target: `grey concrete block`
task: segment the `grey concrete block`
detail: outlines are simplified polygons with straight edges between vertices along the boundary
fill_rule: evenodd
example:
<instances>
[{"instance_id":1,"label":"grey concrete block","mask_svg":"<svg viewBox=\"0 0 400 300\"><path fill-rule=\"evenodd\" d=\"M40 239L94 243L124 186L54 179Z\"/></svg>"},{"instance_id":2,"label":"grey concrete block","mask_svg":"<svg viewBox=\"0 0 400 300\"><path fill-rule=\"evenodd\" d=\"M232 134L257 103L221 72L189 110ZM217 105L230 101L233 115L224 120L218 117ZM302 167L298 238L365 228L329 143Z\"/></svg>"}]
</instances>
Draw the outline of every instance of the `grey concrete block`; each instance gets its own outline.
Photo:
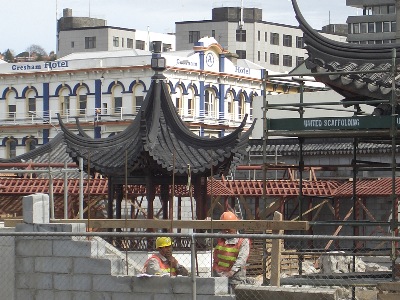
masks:
<instances>
[{"instance_id":1,"label":"grey concrete block","mask_svg":"<svg viewBox=\"0 0 400 300\"><path fill-rule=\"evenodd\" d=\"M22 201L23 203L23 219L25 223L33 224L36 223L49 223L49 196L45 194L36 194L31 195L27 196L24 196Z\"/></svg>"},{"instance_id":2,"label":"grey concrete block","mask_svg":"<svg viewBox=\"0 0 400 300\"><path fill-rule=\"evenodd\" d=\"M72 300L91 300L91 292L72 292Z\"/></svg>"},{"instance_id":3,"label":"grey concrete block","mask_svg":"<svg viewBox=\"0 0 400 300\"><path fill-rule=\"evenodd\" d=\"M55 291L54 294L56 299L59 300L72 300L72 292L68 291Z\"/></svg>"},{"instance_id":4,"label":"grey concrete block","mask_svg":"<svg viewBox=\"0 0 400 300\"><path fill-rule=\"evenodd\" d=\"M91 242L87 241L77 241L65 240L62 240L58 241L54 241L53 244L53 252L54 256L77 257L90 257L91 255L91 246L92 246Z\"/></svg>"},{"instance_id":5,"label":"grey concrete block","mask_svg":"<svg viewBox=\"0 0 400 300\"><path fill-rule=\"evenodd\" d=\"M128 276L115 276L97 275L92 276L93 288L94 291L109 292L132 292L132 277ZM153 288L154 290L154 285Z\"/></svg>"},{"instance_id":6,"label":"grey concrete block","mask_svg":"<svg viewBox=\"0 0 400 300\"><path fill-rule=\"evenodd\" d=\"M33 276L33 280L35 289L42 290L52 290L53 288L53 278L51 274L45 274L35 273Z\"/></svg>"},{"instance_id":7,"label":"grey concrete block","mask_svg":"<svg viewBox=\"0 0 400 300\"><path fill-rule=\"evenodd\" d=\"M112 300L126 300L130 299L139 300L153 300L153 294L143 294L133 293L135 294L127 293L112 293L111 298L112 296ZM133 295L135 296L132 296Z\"/></svg>"},{"instance_id":8,"label":"grey concrete block","mask_svg":"<svg viewBox=\"0 0 400 300\"><path fill-rule=\"evenodd\" d=\"M96 292L95 292L91 294L91 298L89 299L94 300L112 300L112 298L110 297L112 297L110 293ZM129 299L128 297L127 299Z\"/></svg>"},{"instance_id":9,"label":"grey concrete block","mask_svg":"<svg viewBox=\"0 0 400 300\"><path fill-rule=\"evenodd\" d=\"M34 258L30 257L19 257L15 262L15 271L19 273L32 273L34 270Z\"/></svg>"},{"instance_id":10,"label":"grey concrete block","mask_svg":"<svg viewBox=\"0 0 400 300\"><path fill-rule=\"evenodd\" d=\"M111 261L107 259L84 258L73 258L73 272L77 274L85 274L106 275L111 275Z\"/></svg>"},{"instance_id":11,"label":"grey concrete block","mask_svg":"<svg viewBox=\"0 0 400 300\"><path fill-rule=\"evenodd\" d=\"M34 290L24 289L16 289L15 299L18 300L34 300L35 292Z\"/></svg>"},{"instance_id":12,"label":"grey concrete block","mask_svg":"<svg viewBox=\"0 0 400 300\"><path fill-rule=\"evenodd\" d=\"M310 288L288 287L286 286L282 287L260 286L254 286L240 285L235 288L236 299L239 300L256 299L254 298L269 299L306 300L338 300L338 292L337 290L318 288Z\"/></svg>"},{"instance_id":13,"label":"grey concrete block","mask_svg":"<svg viewBox=\"0 0 400 300\"><path fill-rule=\"evenodd\" d=\"M37 256L51 256L52 254L52 241L50 240L42 240L24 239L16 238L16 256L34 257Z\"/></svg>"},{"instance_id":14,"label":"grey concrete block","mask_svg":"<svg viewBox=\"0 0 400 300\"><path fill-rule=\"evenodd\" d=\"M58 274L53 276L54 284L54 289L56 290L67 291L88 291L92 290L92 279L90 275L70 275L64 274L66 275L60 275Z\"/></svg>"},{"instance_id":15,"label":"grey concrete block","mask_svg":"<svg viewBox=\"0 0 400 300\"><path fill-rule=\"evenodd\" d=\"M35 259L35 263L34 267L36 272L60 273L72 273L72 258L64 257L38 257L36 258Z\"/></svg>"},{"instance_id":16,"label":"grey concrete block","mask_svg":"<svg viewBox=\"0 0 400 300\"><path fill-rule=\"evenodd\" d=\"M219 277L213 278L214 277L206 278L201 278L197 277L196 280L196 295L228 295L228 279L223 277ZM173 293L182 294L192 294L192 281L190 277L178 277L174 278L172 282L173 288Z\"/></svg>"},{"instance_id":17,"label":"grey concrete block","mask_svg":"<svg viewBox=\"0 0 400 300\"><path fill-rule=\"evenodd\" d=\"M59 300L55 298L55 292L51 290L39 290L36 292L35 299L36 300L42 299L49 300Z\"/></svg>"},{"instance_id":18,"label":"grey concrete block","mask_svg":"<svg viewBox=\"0 0 400 300\"><path fill-rule=\"evenodd\" d=\"M167 276L159 277L161 276L153 276L151 277L133 277L133 291L136 293L154 293L155 289L156 286L157 288L157 293L162 294L169 294L173 293L172 284L172 280L174 279Z\"/></svg>"},{"instance_id":19,"label":"grey concrete block","mask_svg":"<svg viewBox=\"0 0 400 300\"><path fill-rule=\"evenodd\" d=\"M17 290L22 289L32 289L35 287L33 279L34 275L34 273L21 273L23 274L17 273L15 276L15 285Z\"/></svg>"}]
</instances>

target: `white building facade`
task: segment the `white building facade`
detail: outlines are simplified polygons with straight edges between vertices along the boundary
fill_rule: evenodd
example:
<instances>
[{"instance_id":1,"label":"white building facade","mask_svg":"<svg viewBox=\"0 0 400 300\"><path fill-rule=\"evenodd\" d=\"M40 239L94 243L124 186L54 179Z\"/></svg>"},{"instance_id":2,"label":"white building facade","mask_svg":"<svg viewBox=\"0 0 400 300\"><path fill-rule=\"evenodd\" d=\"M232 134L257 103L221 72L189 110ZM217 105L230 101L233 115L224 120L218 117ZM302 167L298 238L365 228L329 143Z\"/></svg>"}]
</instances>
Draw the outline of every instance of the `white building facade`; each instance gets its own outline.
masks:
<instances>
[{"instance_id":1,"label":"white building facade","mask_svg":"<svg viewBox=\"0 0 400 300\"><path fill-rule=\"evenodd\" d=\"M38 145L45 144L58 133L57 113L66 123L75 123L76 116L88 134L97 138L109 136L124 129L135 116L145 98L153 75L150 52L133 50L107 52L75 53L53 62L6 63L0 64L0 142L0 158L10 158L28 151ZM238 126L247 114L246 128L253 123L253 109L262 109L253 107L253 98L263 94L263 83L264 69L246 60L239 60L235 63L228 59L229 54L213 39L203 39L190 51L165 52L161 54L166 58L167 70L164 72L171 96L181 117L196 134L204 136L223 136ZM267 83L268 94L289 93L296 93L300 90L297 82L279 80ZM317 87L310 85L307 90L325 90L322 86Z\"/></svg>"}]
</instances>

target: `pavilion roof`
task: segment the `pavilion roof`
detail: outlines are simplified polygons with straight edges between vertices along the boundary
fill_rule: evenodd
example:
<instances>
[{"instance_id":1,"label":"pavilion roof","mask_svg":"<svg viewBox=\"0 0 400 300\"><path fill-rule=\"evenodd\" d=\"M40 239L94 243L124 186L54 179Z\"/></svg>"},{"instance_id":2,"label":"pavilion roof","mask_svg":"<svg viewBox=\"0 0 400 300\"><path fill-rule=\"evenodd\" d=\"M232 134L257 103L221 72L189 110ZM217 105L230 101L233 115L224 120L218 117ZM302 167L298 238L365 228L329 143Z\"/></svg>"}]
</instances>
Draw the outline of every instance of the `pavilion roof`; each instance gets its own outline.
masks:
<instances>
[{"instance_id":1,"label":"pavilion roof","mask_svg":"<svg viewBox=\"0 0 400 300\"><path fill-rule=\"evenodd\" d=\"M80 156L83 160L86 171L89 164L91 172L99 173L105 176L124 176L127 172L128 176L141 176L145 174L162 175L170 175L187 176L190 165L190 173L195 175L226 174L232 164L238 164L245 154L248 141L254 125L244 133L244 128L247 116L236 130L228 135L218 138L201 137L191 132L187 125L180 118L169 94L164 76L158 74L152 78L152 82L143 104L137 116L125 130L111 137L95 139L83 134L78 135L70 131L59 118L61 128L64 133L64 140L67 146L67 151L73 160L77 163Z\"/></svg>"},{"instance_id":2,"label":"pavilion roof","mask_svg":"<svg viewBox=\"0 0 400 300\"><path fill-rule=\"evenodd\" d=\"M311 70L313 76L319 81L323 82L344 97L343 101L372 100L387 100L391 99L392 85L393 76L391 71L392 67L392 57L393 49L396 49L397 57L400 55L400 43L380 44L360 44L346 43L332 40L322 35L311 27L306 21L301 13L296 0L292 0L292 2L300 28L303 31L305 47L308 52L308 57L305 62L307 69ZM400 82L400 78L396 77L395 81L397 93L399 92ZM338 74L337 72L353 72L350 74ZM330 75L325 72L336 72L335 74ZM380 103L370 103L375 107Z\"/></svg>"}]
</instances>

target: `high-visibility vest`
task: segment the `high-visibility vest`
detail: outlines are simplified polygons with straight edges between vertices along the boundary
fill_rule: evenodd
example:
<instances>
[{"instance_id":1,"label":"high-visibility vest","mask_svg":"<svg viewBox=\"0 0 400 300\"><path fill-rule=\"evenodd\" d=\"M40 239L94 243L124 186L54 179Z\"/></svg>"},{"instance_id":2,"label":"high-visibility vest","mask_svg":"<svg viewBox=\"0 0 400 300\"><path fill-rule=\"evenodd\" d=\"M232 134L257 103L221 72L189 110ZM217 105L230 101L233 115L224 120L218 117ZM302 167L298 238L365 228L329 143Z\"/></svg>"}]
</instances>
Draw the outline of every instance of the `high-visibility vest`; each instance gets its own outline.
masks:
<instances>
[{"instance_id":1,"label":"high-visibility vest","mask_svg":"<svg viewBox=\"0 0 400 300\"><path fill-rule=\"evenodd\" d=\"M229 272L236 261L238 256L240 247L243 241L243 238L239 238L239 240L236 244L232 245L226 244L224 239L218 239L218 242L214 250L213 269L218 272Z\"/></svg>"},{"instance_id":2,"label":"high-visibility vest","mask_svg":"<svg viewBox=\"0 0 400 300\"><path fill-rule=\"evenodd\" d=\"M165 262L158 256L154 254L149 258L148 258L144 265L143 269L143 273L146 273L146 270L150 260L152 259L156 259L158 261L162 274L159 275L168 274L169 274L172 276L177 276L176 269L174 268L170 268L170 267L167 261Z\"/></svg>"}]
</instances>

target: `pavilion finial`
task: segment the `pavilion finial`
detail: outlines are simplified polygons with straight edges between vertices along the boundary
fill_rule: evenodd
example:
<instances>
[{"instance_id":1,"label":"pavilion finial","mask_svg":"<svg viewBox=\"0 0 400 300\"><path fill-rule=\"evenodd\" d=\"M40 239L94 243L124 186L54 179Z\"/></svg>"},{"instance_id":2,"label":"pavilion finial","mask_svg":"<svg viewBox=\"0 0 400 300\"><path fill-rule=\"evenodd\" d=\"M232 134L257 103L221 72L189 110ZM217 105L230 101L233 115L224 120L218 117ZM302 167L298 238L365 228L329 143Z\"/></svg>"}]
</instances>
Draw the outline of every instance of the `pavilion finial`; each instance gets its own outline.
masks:
<instances>
[{"instance_id":1,"label":"pavilion finial","mask_svg":"<svg viewBox=\"0 0 400 300\"><path fill-rule=\"evenodd\" d=\"M155 71L155 75L151 78L156 79L165 79L165 77L162 73L166 68L166 60L165 58L161 56L162 42L160 41L154 41L152 45L153 45L153 52L151 60L151 68Z\"/></svg>"}]
</instances>

